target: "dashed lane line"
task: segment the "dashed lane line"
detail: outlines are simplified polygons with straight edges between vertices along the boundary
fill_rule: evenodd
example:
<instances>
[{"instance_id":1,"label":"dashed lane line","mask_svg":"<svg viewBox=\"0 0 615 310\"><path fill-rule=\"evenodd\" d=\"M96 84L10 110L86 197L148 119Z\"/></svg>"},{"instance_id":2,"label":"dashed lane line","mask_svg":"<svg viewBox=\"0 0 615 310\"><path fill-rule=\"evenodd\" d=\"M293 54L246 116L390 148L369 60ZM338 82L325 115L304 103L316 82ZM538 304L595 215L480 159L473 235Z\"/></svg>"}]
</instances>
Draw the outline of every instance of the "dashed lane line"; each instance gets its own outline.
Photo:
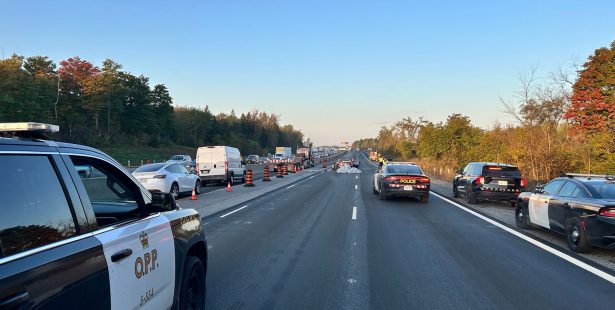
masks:
<instances>
[{"instance_id":1,"label":"dashed lane line","mask_svg":"<svg viewBox=\"0 0 615 310\"><path fill-rule=\"evenodd\" d=\"M225 217L241 210L248 207L248 205L246 205L242 207L230 212L220 216L220 218L224 218Z\"/></svg>"}]
</instances>

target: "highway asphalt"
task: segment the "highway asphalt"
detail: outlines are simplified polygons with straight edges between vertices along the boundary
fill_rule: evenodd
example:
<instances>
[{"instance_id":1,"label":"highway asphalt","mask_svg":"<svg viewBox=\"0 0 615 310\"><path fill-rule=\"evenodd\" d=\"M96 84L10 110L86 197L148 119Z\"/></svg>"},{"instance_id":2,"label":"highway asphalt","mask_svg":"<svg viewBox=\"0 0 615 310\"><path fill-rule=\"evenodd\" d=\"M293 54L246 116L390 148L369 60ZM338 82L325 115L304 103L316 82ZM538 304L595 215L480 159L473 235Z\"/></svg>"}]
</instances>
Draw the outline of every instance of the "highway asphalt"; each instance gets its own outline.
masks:
<instances>
[{"instance_id":1,"label":"highway asphalt","mask_svg":"<svg viewBox=\"0 0 615 310\"><path fill-rule=\"evenodd\" d=\"M529 309L610 309L615 303L615 285L604 279L458 207L432 193L428 204L412 199L379 200L371 188L372 168L366 159L354 152L347 155L360 157L362 174L342 174L326 171L250 201L246 204L203 218L210 248L207 281L207 309Z\"/></svg>"}]
</instances>

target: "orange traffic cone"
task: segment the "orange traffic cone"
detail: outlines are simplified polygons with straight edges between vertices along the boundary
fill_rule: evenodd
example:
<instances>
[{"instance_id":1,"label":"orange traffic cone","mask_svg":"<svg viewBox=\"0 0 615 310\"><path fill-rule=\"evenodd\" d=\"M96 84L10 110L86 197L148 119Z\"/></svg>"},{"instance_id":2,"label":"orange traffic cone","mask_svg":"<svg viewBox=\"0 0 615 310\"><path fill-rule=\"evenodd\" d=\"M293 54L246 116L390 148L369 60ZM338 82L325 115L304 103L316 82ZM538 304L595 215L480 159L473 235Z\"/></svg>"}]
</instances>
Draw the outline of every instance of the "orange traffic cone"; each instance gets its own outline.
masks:
<instances>
[{"instance_id":1,"label":"orange traffic cone","mask_svg":"<svg viewBox=\"0 0 615 310\"><path fill-rule=\"evenodd\" d=\"M226 190L227 192L231 192L231 185L229 181L227 184L227 189Z\"/></svg>"},{"instance_id":2,"label":"orange traffic cone","mask_svg":"<svg viewBox=\"0 0 615 310\"><path fill-rule=\"evenodd\" d=\"M197 196L194 188L192 191L191 200L197 200Z\"/></svg>"}]
</instances>

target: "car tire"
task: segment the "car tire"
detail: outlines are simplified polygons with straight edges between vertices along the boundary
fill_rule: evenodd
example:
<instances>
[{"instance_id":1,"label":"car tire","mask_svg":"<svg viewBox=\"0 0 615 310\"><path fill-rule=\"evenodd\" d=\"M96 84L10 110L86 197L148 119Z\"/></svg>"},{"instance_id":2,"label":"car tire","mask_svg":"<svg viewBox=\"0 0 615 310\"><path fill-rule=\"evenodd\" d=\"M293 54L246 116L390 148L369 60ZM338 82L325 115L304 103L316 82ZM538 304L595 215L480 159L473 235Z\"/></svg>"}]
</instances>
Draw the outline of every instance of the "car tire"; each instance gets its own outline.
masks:
<instances>
[{"instance_id":1,"label":"car tire","mask_svg":"<svg viewBox=\"0 0 615 310\"><path fill-rule=\"evenodd\" d=\"M244 171L243 176L241 182L241 183L245 183L247 178L247 176L246 178L247 172Z\"/></svg>"},{"instance_id":2,"label":"car tire","mask_svg":"<svg viewBox=\"0 0 615 310\"><path fill-rule=\"evenodd\" d=\"M194 256L188 256L184 264L183 277L180 293L179 304L179 310L200 309L205 309L205 297L206 291L205 270L201 260Z\"/></svg>"},{"instance_id":3,"label":"car tire","mask_svg":"<svg viewBox=\"0 0 615 310\"><path fill-rule=\"evenodd\" d=\"M453 183L453 197L455 198L459 198L460 196L458 191L455 185Z\"/></svg>"},{"instance_id":4,"label":"car tire","mask_svg":"<svg viewBox=\"0 0 615 310\"><path fill-rule=\"evenodd\" d=\"M426 195L420 196L420 201L423 203L428 203L429 201L429 196L428 194Z\"/></svg>"},{"instance_id":5,"label":"car tire","mask_svg":"<svg viewBox=\"0 0 615 310\"><path fill-rule=\"evenodd\" d=\"M173 183L171 187L170 192L176 200L179 196L179 187L177 183Z\"/></svg>"},{"instance_id":6,"label":"car tire","mask_svg":"<svg viewBox=\"0 0 615 310\"><path fill-rule=\"evenodd\" d=\"M198 180L195 182L195 186L194 190L196 195L200 195L201 191L202 185L200 180Z\"/></svg>"},{"instance_id":7,"label":"car tire","mask_svg":"<svg viewBox=\"0 0 615 310\"><path fill-rule=\"evenodd\" d=\"M578 216L574 216L567 219L565 227L566 238L567 244L570 250L577 253L587 253L591 252L592 248L587 239L587 232L583 228L581 224L581 220Z\"/></svg>"},{"instance_id":8,"label":"car tire","mask_svg":"<svg viewBox=\"0 0 615 310\"><path fill-rule=\"evenodd\" d=\"M231 172L230 177L228 177L227 183L230 183L231 187L232 186L235 184L234 179L234 174L232 173Z\"/></svg>"},{"instance_id":9,"label":"car tire","mask_svg":"<svg viewBox=\"0 0 615 310\"><path fill-rule=\"evenodd\" d=\"M382 188L381 186L379 192L378 190L378 195L380 200L387 200L388 198L388 197L385 192Z\"/></svg>"},{"instance_id":10,"label":"car tire","mask_svg":"<svg viewBox=\"0 0 615 310\"><path fill-rule=\"evenodd\" d=\"M476 199L475 193L473 193L469 188L466 192L466 201L470 204L477 204L478 202L477 197Z\"/></svg>"},{"instance_id":11,"label":"car tire","mask_svg":"<svg viewBox=\"0 0 615 310\"><path fill-rule=\"evenodd\" d=\"M515 211L515 218L517 227L524 229L529 229L531 228L531 224L530 222L528 209L521 204L516 204Z\"/></svg>"}]
</instances>

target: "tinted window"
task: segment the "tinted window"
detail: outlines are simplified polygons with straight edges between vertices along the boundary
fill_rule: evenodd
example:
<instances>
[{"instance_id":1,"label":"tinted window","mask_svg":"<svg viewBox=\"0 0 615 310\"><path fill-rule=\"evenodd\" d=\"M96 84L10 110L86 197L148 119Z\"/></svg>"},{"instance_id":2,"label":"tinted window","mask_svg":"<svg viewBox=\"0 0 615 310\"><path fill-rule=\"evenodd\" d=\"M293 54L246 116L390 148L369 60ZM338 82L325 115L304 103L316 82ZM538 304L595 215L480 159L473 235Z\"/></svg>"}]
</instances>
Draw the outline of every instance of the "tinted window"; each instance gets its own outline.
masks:
<instances>
[{"instance_id":1,"label":"tinted window","mask_svg":"<svg viewBox=\"0 0 615 310\"><path fill-rule=\"evenodd\" d=\"M138 186L122 172L113 166L103 161L85 157L71 156L71 159L75 167L89 167L93 174L89 177L80 174L82 183L86 191L96 217L99 226L104 226L125 220L136 218L140 216L137 199L141 194Z\"/></svg>"},{"instance_id":2,"label":"tinted window","mask_svg":"<svg viewBox=\"0 0 615 310\"><path fill-rule=\"evenodd\" d=\"M48 156L36 156L2 155L0 159L0 196L2 200L0 208L0 258L38 247L76 235L75 223L63 188Z\"/></svg>"},{"instance_id":3,"label":"tinted window","mask_svg":"<svg viewBox=\"0 0 615 310\"><path fill-rule=\"evenodd\" d=\"M483 167L482 171L482 175L485 176L495 176L502 177L500 176L509 177L520 177L521 175L517 167L496 166L492 165L488 165Z\"/></svg>"},{"instance_id":4,"label":"tinted window","mask_svg":"<svg viewBox=\"0 0 615 310\"><path fill-rule=\"evenodd\" d=\"M564 182L563 180L554 180L545 185L543 189L545 195L555 195L557 192L559 188Z\"/></svg>"},{"instance_id":5,"label":"tinted window","mask_svg":"<svg viewBox=\"0 0 615 310\"><path fill-rule=\"evenodd\" d=\"M599 194L600 198L605 199L615 199L615 183L607 181L591 181L593 182L588 182L597 193Z\"/></svg>"},{"instance_id":6,"label":"tinted window","mask_svg":"<svg viewBox=\"0 0 615 310\"><path fill-rule=\"evenodd\" d=\"M577 189L577 187L574 183L570 182L566 182L559 191L558 196L565 197L573 197L573 195Z\"/></svg>"},{"instance_id":7,"label":"tinted window","mask_svg":"<svg viewBox=\"0 0 615 310\"><path fill-rule=\"evenodd\" d=\"M161 164L151 164L142 166L136 169L135 172L154 172L160 169L166 164L163 163L159 163Z\"/></svg>"},{"instance_id":8,"label":"tinted window","mask_svg":"<svg viewBox=\"0 0 615 310\"><path fill-rule=\"evenodd\" d=\"M189 173L189 172L185 166L181 165L177 165L178 169L179 169L179 173Z\"/></svg>"},{"instance_id":9,"label":"tinted window","mask_svg":"<svg viewBox=\"0 0 615 310\"><path fill-rule=\"evenodd\" d=\"M469 164L463 169L463 174L465 175L469 175L471 171L472 166L473 165Z\"/></svg>"},{"instance_id":10,"label":"tinted window","mask_svg":"<svg viewBox=\"0 0 615 310\"><path fill-rule=\"evenodd\" d=\"M173 156L169 159L172 160L184 160L184 157L180 155L176 155L174 156Z\"/></svg>"},{"instance_id":11,"label":"tinted window","mask_svg":"<svg viewBox=\"0 0 615 310\"><path fill-rule=\"evenodd\" d=\"M387 165L387 173L390 174L406 174L421 175L422 171L416 166L393 165L389 165L388 167Z\"/></svg>"},{"instance_id":12,"label":"tinted window","mask_svg":"<svg viewBox=\"0 0 615 310\"><path fill-rule=\"evenodd\" d=\"M585 189L584 189L577 187L577 188L573 194L573 197L576 198L590 198L590 196Z\"/></svg>"}]
</instances>

